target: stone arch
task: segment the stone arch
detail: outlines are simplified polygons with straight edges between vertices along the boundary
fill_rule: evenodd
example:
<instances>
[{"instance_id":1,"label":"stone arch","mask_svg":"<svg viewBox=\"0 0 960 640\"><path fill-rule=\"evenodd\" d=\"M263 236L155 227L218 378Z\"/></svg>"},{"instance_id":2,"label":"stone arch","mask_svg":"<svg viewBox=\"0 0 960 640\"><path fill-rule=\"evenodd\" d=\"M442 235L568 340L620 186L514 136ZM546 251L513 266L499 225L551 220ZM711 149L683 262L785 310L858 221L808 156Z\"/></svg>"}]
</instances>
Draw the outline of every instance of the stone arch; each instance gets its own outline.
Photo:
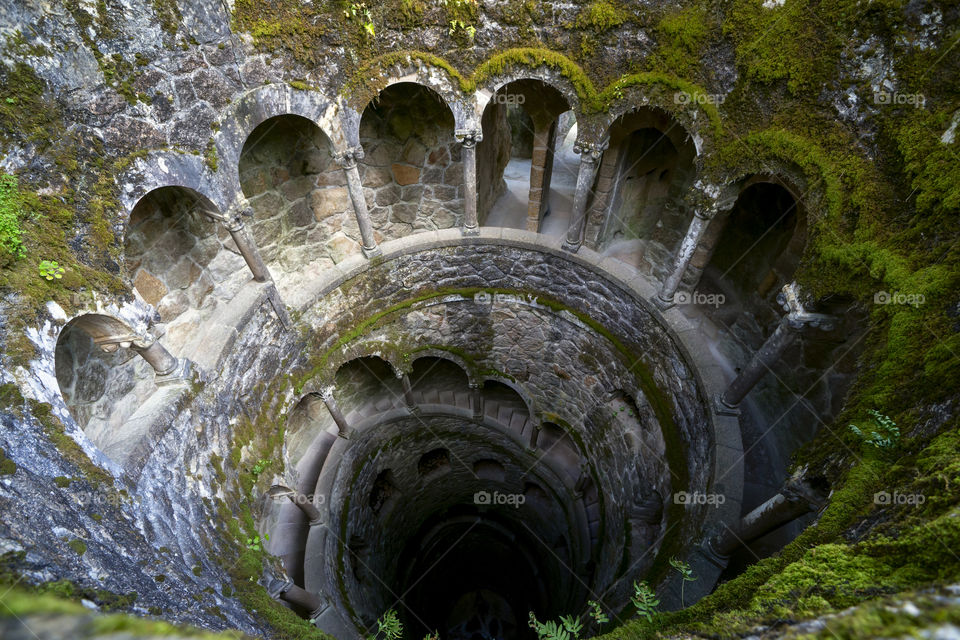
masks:
<instances>
[{"instance_id":1,"label":"stone arch","mask_svg":"<svg viewBox=\"0 0 960 640\"><path fill-rule=\"evenodd\" d=\"M500 84L486 101L480 119L484 139L477 146L478 182L482 187L478 194L478 216L481 223L539 231L543 219L550 211L550 189L558 140L559 116L567 112L575 113L569 99L552 85L538 78L519 78ZM494 216L488 219L491 209L496 209Z\"/></svg>"},{"instance_id":2,"label":"stone arch","mask_svg":"<svg viewBox=\"0 0 960 640\"><path fill-rule=\"evenodd\" d=\"M253 277L236 245L223 225L211 219L210 212L216 214L215 205L205 196L192 189L176 186L166 186L150 191L133 206L124 242L124 261L126 273L138 295L157 310L161 321L166 324L165 344L175 353L182 353L196 336L198 327L221 305L229 301Z\"/></svg>"},{"instance_id":3,"label":"stone arch","mask_svg":"<svg viewBox=\"0 0 960 640\"><path fill-rule=\"evenodd\" d=\"M314 121L299 115L283 114L266 119L250 132L243 145L238 162L240 188L255 213L248 229L281 290L285 282L318 275L325 269L360 251L360 234L346 185L346 176L335 159L334 143Z\"/></svg>"},{"instance_id":4,"label":"stone arch","mask_svg":"<svg viewBox=\"0 0 960 640\"><path fill-rule=\"evenodd\" d=\"M226 181L234 191L233 196L241 194L238 167L243 147L254 130L268 119L283 115L297 115L316 123L338 151L348 146L337 115L338 104L316 90L298 90L286 84L275 83L261 86L250 90L229 105L219 120L219 129L214 136L220 172L228 172Z\"/></svg>"},{"instance_id":5,"label":"stone arch","mask_svg":"<svg viewBox=\"0 0 960 640\"><path fill-rule=\"evenodd\" d=\"M114 462L124 464L147 434L140 429L141 423L128 424L136 412L157 391L156 372L133 348L134 344L144 345L148 337L129 324L112 316L92 313L79 316L67 323L59 333L54 353L56 379L66 406L87 437Z\"/></svg>"},{"instance_id":6,"label":"stone arch","mask_svg":"<svg viewBox=\"0 0 960 640\"><path fill-rule=\"evenodd\" d=\"M411 362L408 374L413 391L420 394L437 391L464 391L470 386L470 377L463 365L452 358L442 355L421 355Z\"/></svg>"},{"instance_id":7,"label":"stone arch","mask_svg":"<svg viewBox=\"0 0 960 640\"><path fill-rule=\"evenodd\" d=\"M733 206L719 215L711 224L711 232L705 241L708 259L705 263L703 276L728 297L745 298L756 294L761 298L769 297L792 280L806 244L807 232L807 212L796 188L790 181L774 174L756 174L743 181Z\"/></svg>"},{"instance_id":8,"label":"stone arch","mask_svg":"<svg viewBox=\"0 0 960 640\"><path fill-rule=\"evenodd\" d=\"M450 455L450 451L445 448L436 448L421 455L417 464L417 469L418 477L425 479L432 479L448 472L451 468Z\"/></svg>"},{"instance_id":9,"label":"stone arch","mask_svg":"<svg viewBox=\"0 0 960 640\"><path fill-rule=\"evenodd\" d=\"M349 360L339 367L333 377L335 400L343 412L348 415L352 410L361 413L371 412L377 404L384 401L392 403L397 402L403 397L403 388L395 373L395 369L388 361L377 355L367 355Z\"/></svg>"},{"instance_id":10,"label":"stone arch","mask_svg":"<svg viewBox=\"0 0 960 640\"><path fill-rule=\"evenodd\" d=\"M123 212L131 212L137 204L141 200L152 191L164 187L181 187L192 191L204 198L214 212L221 213L228 211L234 202L234 193L223 190L223 184L209 168L202 157L195 154L164 150L151 152L143 158L138 158L129 169L116 179L119 184L130 185L129 189L122 189L119 197Z\"/></svg>"},{"instance_id":11,"label":"stone arch","mask_svg":"<svg viewBox=\"0 0 960 640\"><path fill-rule=\"evenodd\" d=\"M509 409L530 421L536 422L536 415L533 403L517 384L509 380L498 377L485 377L482 383L482 389L486 414L495 419L499 417L491 410L492 406ZM514 424L509 424L512 428L516 428Z\"/></svg>"},{"instance_id":12,"label":"stone arch","mask_svg":"<svg viewBox=\"0 0 960 640\"><path fill-rule=\"evenodd\" d=\"M687 131L676 118L662 110L642 106L622 115L611 124L607 132L609 143L599 169L595 198L590 210L587 237L594 238L600 247L648 273L659 273L671 266L673 249L681 242L693 213L684 204L684 196L695 179L697 151Z\"/></svg>"},{"instance_id":13,"label":"stone arch","mask_svg":"<svg viewBox=\"0 0 960 640\"><path fill-rule=\"evenodd\" d=\"M463 169L461 161L461 146L455 138L456 120L450 107L441 95L425 85L405 81L392 84L380 92L364 109L359 124L359 142L365 153L358 167L375 230L384 237L395 238L415 232L455 227L460 224L463 213Z\"/></svg>"}]
</instances>

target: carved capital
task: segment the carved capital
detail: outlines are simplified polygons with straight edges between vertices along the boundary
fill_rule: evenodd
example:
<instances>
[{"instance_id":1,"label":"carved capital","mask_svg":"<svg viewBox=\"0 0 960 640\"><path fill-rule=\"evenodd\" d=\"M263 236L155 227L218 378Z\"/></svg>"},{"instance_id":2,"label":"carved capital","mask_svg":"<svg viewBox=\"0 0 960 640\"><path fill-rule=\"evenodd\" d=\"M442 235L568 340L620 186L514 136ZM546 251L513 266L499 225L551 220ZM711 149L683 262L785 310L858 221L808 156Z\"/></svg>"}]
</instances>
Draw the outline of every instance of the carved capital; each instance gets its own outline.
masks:
<instances>
[{"instance_id":1,"label":"carved capital","mask_svg":"<svg viewBox=\"0 0 960 640\"><path fill-rule=\"evenodd\" d=\"M361 146L354 146L334 155L335 161L345 170L355 168L360 160L361 161L364 157L364 152Z\"/></svg>"},{"instance_id":2,"label":"carved capital","mask_svg":"<svg viewBox=\"0 0 960 640\"><path fill-rule=\"evenodd\" d=\"M455 138L466 148L472 148L476 146L476 144L482 141L482 131L478 129L463 129L455 131Z\"/></svg>"},{"instance_id":3,"label":"carved capital","mask_svg":"<svg viewBox=\"0 0 960 640\"><path fill-rule=\"evenodd\" d=\"M808 312L805 308L801 299L801 293L796 283L792 283L785 285L777 297L777 301L787 313L783 320L791 330L798 331L808 326L825 331L832 331L836 325L836 318L825 314Z\"/></svg>"},{"instance_id":4,"label":"carved capital","mask_svg":"<svg viewBox=\"0 0 960 640\"><path fill-rule=\"evenodd\" d=\"M607 148L609 141L605 140L597 143L577 141L573 148L574 153L579 154L581 163L594 163L598 162Z\"/></svg>"}]
</instances>

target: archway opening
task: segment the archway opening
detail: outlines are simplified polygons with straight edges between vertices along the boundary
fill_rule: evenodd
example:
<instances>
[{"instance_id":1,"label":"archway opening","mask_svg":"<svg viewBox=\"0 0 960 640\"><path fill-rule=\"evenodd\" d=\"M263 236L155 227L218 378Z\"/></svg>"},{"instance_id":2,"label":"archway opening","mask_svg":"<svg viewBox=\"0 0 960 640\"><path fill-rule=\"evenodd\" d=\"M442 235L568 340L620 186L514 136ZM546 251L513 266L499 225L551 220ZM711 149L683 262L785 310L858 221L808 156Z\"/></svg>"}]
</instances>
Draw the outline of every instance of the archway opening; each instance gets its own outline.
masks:
<instances>
[{"instance_id":1,"label":"archway opening","mask_svg":"<svg viewBox=\"0 0 960 640\"><path fill-rule=\"evenodd\" d=\"M478 214L481 224L540 231L548 214L554 213L549 230L560 227L559 235L566 231L569 221L568 199L572 204L572 190L568 198L550 197L558 145L562 145L574 117L569 104L561 92L538 79L522 79L505 84L494 93L484 111L482 119L483 140L478 147ZM570 169L565 163L561 168L564 178L557 184L565 197L570 189ZM572 183L576 181L576 164L574 164Z\"/></svg>"}]
</instances>

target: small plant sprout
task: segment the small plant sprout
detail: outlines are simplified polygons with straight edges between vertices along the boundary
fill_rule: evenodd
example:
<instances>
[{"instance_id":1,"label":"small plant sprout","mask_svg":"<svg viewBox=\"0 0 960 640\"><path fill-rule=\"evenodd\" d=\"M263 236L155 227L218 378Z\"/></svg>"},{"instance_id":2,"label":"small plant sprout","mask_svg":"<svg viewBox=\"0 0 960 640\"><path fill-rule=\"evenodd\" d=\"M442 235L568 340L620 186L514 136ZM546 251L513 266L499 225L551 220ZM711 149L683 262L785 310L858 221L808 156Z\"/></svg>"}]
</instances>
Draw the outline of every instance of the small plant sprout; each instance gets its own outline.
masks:
<instances>
[{"instance_id":1,"label":"small plant sprout","mask_svg":"<svg viewBox=\"0 0 960 640\"><path fill-rule=\"evenodd\" d=\"M656 608L659 606L660 602L655 593L646 581L634 582L634 595L631 600L639 615L652 622L656 613Z\"/></svg>"},{"instance_id":2,"label":"small plant sprout","mask_svg":"<svg viewBox=\"0 0 960 640\"><path fill-rule=\"evenodd\" d=\"M39 264L38 268L39 272L39 275L47 280L61 279L66 270L55 261L43 260Z\"/></svg>"},{"instance_id":3,"label":"small plant sprout","mask_svg":"<svg viewBox=\"0 0 960 640\"><path fill-rule=\"evenodd\" d=\"M609 622L609 618L602 609L600 604L596 601L590 600L587 605L591 608L590 615L597 624L604 624Z\"/></svg>"},{"instance_id":4,"label":"small plant sprout","mask_svg":"<svg viewBox=\"0 0 960 640\"><path fill-rule=\"evenodd\" d=\"M259 476L270 466L271 462L268 460L263 459L259 459L257 463L253 467L251 471L254 476Z\"/></svg>"},{"instance_id":5,"label":"small plant sprout","mask_svg":"<svg viewBox=\"0 0 960 640\"><path fill-rule=\"evenodd\" d=\"M423 640L440 640L439 634L435 629L435 631L425 636Z\"/></svg>"},{"instance_id":6,"label":"small plant sprout","mask_svg":"<svg viewBox=\"0 0 960 640\"><path fill-rule=\"evenodd\" d=\"M264 534L262 541L259 535L255 535L251 538L247 538L246 543L247 549L255 551L261 551L264 542L269 541L269 534Z\"/></svg>"},{"instance_id":7,"label":"small plant sprout","mask_svg":"<svg viewBox=\"0 0 960 640\"><path fill-rule=\"evenodd\" d=\"M578 640L579 634L583 627L580 619L571 615L561 617L559 622L552 621L542 622L538 621L533 611L529 612L529 626L537 633L539 640Z\"/></svg>"},{"instance_id":8,"label":"small plant sprout","mask_svg":"<svg viewBox=\"0 0 960 640\"><path fill-rule=\"evenodd\" d=\"M671 558L669 562L671 566L682 576L681 589L681 606L684 606L684 586L686 581L694 581L697 579L693 574L692 570L689 564L676 558Z\"/></svg>"},{"instance_id":9,"label":"small plant sprout","mask_svg":"<svg viewBox=\"0 0 960 640\"><path fill-rule=\"evenodd\" d=\"M368 640L399 640L403 634L403 627L398 617L397 613L394 609L390 609L381 616L377 621L377 634L368 638Z\"/></svg>"},{"instance_id":10,"label":"small plant sprout","mask_svg":"<svg viewBox=\"0 0 960 640\"><path fill-rule=\"evenodd\" d=\"M887 416L882 414L876 410L870 410L869 413L871 417L873 424L872 428L867 432L861 429L856 425L850 424L848 428L865 443L868 445L878 449L891 449L895 447L900 437L900 432L895 422Z\"/></svg>"}]
</instances>

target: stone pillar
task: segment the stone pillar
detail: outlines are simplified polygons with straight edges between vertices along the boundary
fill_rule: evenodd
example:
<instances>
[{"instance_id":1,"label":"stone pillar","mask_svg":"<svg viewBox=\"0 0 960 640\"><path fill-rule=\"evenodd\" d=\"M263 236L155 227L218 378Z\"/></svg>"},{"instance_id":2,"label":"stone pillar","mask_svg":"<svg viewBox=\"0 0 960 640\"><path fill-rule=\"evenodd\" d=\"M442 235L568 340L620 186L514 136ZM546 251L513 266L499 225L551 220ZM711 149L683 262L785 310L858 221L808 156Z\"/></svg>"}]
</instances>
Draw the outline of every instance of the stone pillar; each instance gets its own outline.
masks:
<instances>
[{"instance_id":1,"label":"stone pillar","mask_svg":"<svg viewBox=\"0 0 960 640\"><path fill-rule=\"evenodd\" d=\"M804 514L819 508L823 501L823 496L806 481L795 476L786 482L780 492L744 516L734 528L726 528L720 533L708 541L707 548L710 553L725 559L739 546L757 539Z\"/></svg>"},{"instance_id":2,"label":"stone pillar","mask_svg":"<svg viewBox=\"0 0 960 640\"><path fill-rule=\"evenodd\" d=\"M710 221L716 214L715 208L703 209L697 208L676 257L673 268L662 284L659 292L653 301L657 306L663 309L671 307L674 303L674 295L701 239Z\"/></svg>"},{"instance_id":3,"label":"stone pillar","mask_svg":"<svg viewBox=\"0 0 960 640\"><path fill-rule=\"evenodd\" d=\"M124 335L111 335L97 337L93 342L103 353L114 353L120 348L128 348L139 354L154 369L157 384L162 384L180 381L188 377L191 365L187 359L177 359L151 335L126 334Z\"/></svg>"},{"instance_id":4,"label":"stone pillar","mask_svg":"<svg viewBox=\"0 0 960 640\"><path fill-rule=\"evenodd\" d=\"M368 259L380 254L380 250L375 241L373 228L363 192L363 188L358 169L358 163L364 156L362 148L358 146L347 150L335 156L335 160L342 168L346 176L349 193L361 235L362 243L362 252Z\"/></svg>"},{"instance_id":5,"label":"stone pillar","mask_svg":"<svg viewBox=\"0 0 960 640\"><path fill-rule=\"evenodd\" d=\"M582 243L586 220L586 209L590 191L592 187L598 161L602 157L606 144L577 143L574 147L574 152L580 154L580 161L573 204L573 208L566 238L562 245L563 249L574 253L579 250Z\"/></svg>"},{"instance_id":6,"label":"stone pillar","mask_svg":"<svg viewBox=\"0 0 960 640\"><path fill-rule=\"evenodd\" d=\"M535 450L538 445L538 441L541 429L541 424L534 422L532 416L530 419L531 423L531 427L529 437L528 446L530 450Z\"/></svg>"},{"instance_id":7,"label":"stone pillar","mask_svg":"<svg viewBox=\"0 0 960 640\"><path fill-rule=\"evenodd\" d=\"M330 605L319 595L308 591L298 586L291 579L274 579L267 588L271 596L308 612L308 618L312 621L318 618Z\"/></svg>"},{"instance_id":8,"label":"stone pillar","mask_svg":"<svg viewBox=\"0 0 960 640\"><path fill-rule=\"evenodd\" d=\"M466 235L478 235L479 229L477 206L477 181L476 158L476 146L482 139L482 133L479 129L459 130L454 135L462 144L462 160L464 175L464 216L462 232Z\"/></svg>"},{"instance_id":9,"label":"stone pillar","mask_svg":"<svg viewBox=\"0 0 960 640\"><path fill-rule=\"evenodd\" d=\"M550 151L549 137L551 130L551 124L538 123L535 120L535 125L530 175L530 184L528 198L527 230L537 232L539 228L544 206L549 187L545 185L547 156Z\"/></svg>"},{"instance_id":10,"label":"stone pillar","mask_svg":"<svg viewBox=\"0 0 960 640\"><path fill-rule=\"evenodd\" d=\"M280 485L274 485L268 490L267 495L273 499L289 498L303 513L307 517L309 526L314 526L322 524L322 514L312 502L309 497L293 489Z\"/></svg>"},{"instance_id":11,"label":"stone pillar","mask_svg":"<svg viewBox=\"0 0 960 640\"><path fill-rule=\"evenodd\" d=\"M416 404L414 400L412 384L408 374L405 372L399 375L402 384L404 400L406 407L412 410L416 408Z\"/></svg>"},{"instance_id":12,"label":"stone pillar","mask_svg":"<svg viewBox=\"0 0 960 640\"><path fill-rule=\"evenodd\" d=\"M222 222L234 241L241 255L249 267L255 281L260 282L272 281L271 275L263 260L255 243L246 231L241 215L252 215L252 209L245 199L238 206L234 208L225 216L215 216Z\"/></svg>"},{"instance_id":13,"label":"stone pillar","mask_svg":"<svg viewBox=\"0 0 960 640\"><path fill-rule=\"evenodd\" d=\"M155 371L157 376L168 376L174 373L180 365L180 361L171 354L156 340L148 341L135 341L131 344L131 348L147 361Z\"/></svg>"},{"instance_id":14,"label":"stone pillar","mask_svg":"<svg viewBox=\"0 0 960 640\"><path fill-rule=\"evenodd\" d=\"M483 416L483 406L482 389L480 385L475 383L470 383L471 395L471 400L473 419L477 421L481 420Z\"/></svg>"},{"instance_id":15,"label":"stone pillar","mask_svg":"<svg viewBox=\"0 0 960 640\"><path fill-rule=\"evenodd\" d=\"M351 430L333 395L333 388L329 387L321 390L319 394L338 428L338 436L347 439L350 437Z\"/></svg>"},{"instance_id":16,"label":"stone pillar","mask_svg":"<svg viewBox=\"0 0 960 640\"><path fill-rule=\"evenodd\" d=\"M718 412L729 414L735 414L740 403L758 382L769 371L795 339L799 331L808 325L827 330L833 329L834 319L826 315L806 312L801 305L795 282L785 286L777 299L788 313L782 317L775 331L764 343L738 375L721 395L718 402Z\"/></svg>"}]
</instances>

